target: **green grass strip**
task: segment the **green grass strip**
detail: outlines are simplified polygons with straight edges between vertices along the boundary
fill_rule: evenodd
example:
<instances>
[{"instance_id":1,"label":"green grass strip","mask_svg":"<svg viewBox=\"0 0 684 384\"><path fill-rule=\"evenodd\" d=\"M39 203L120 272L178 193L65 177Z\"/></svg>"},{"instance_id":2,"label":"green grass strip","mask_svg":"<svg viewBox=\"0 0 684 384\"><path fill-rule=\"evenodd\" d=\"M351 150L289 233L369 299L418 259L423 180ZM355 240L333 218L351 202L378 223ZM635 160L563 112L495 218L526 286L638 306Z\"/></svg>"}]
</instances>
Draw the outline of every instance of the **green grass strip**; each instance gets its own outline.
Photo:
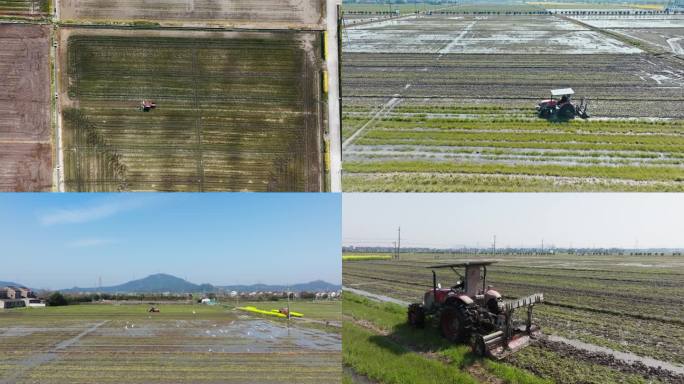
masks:
<instances>
[{"instance_id":1,"label":"green grass strip","mask_svg":"<svg viewBox=\"0 0 684 384\"><path fill-rule=\"evenodd\" d=\"M618 179L646 181L650 180L659 181L675 181L680 182L684 181L684 169L671 167L651 167L629 166L612 167L608 166L567 166L551 164L547 165L520 165L456 163L417 161L404 162L394 161L393 162L371 163L347 162L343 165L346 173L387 173L392 172L415 173L427 172L432 173L469 173L519 175L530 175L564 177L584 177Z\"/></svg>"},{"instance_id":2,"label":"green grass strip","mask_svg":"<svg viewBox=\"0 0 684 384\"><path fill-rule=\"evenodd\" d=\"M378 336L353 324L345 323L343 327L344 342L343 347L343 362L355 370L373 380L388 384L409 384L478 383L475 379L467 374L449 367L438 361L429 359L410 351L385 336Z\"/></svg>"}]
</instances>

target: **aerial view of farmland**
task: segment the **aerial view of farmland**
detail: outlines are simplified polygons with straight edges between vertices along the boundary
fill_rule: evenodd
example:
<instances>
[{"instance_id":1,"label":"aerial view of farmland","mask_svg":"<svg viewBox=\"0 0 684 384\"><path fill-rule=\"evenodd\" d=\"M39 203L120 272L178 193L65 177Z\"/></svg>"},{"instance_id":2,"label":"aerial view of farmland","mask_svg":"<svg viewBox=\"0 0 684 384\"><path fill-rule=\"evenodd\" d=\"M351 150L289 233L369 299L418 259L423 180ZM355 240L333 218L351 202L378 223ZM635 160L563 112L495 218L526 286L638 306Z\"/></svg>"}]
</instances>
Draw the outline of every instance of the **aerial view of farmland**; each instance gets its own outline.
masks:
<instances>
[{"instance_id":1,"label":"aerial view of farmland","mask_svg":"<svg viewBox=\"0 0 684 384\"><path fill-rule=\"evenodd\" d=\"M343 40L343 117L344 191L420 191L424 192L497 191L679 191L684 189L683 139L684 129L684 58L681 45L684 34L684 9L641 4L523 3L466 3L402 12L358 10L355 4L345 5Z\"/></svg>"},{"instance_id":2,"label":"aerial view of farmland","mask_svg":"<svg viewBox=\"0 0 684 384\"><path fill-rule=\"evenodd\" d=\"M306 198L293 194L115 194L39 193L35 194L0 194L0 230L7 235L0 247L3 255L0 274L0 384L204 383L311 384L342 382L341 266L339 245L341 198L339 194L311 194ZM40 232L43 241L24 241Z\"/></svg>"},{"instance_id":3,"label":"aerial view of farmland","mask_svg":"<svg viewBox=\"0 0 684 384\"><path fill-rule=\"evenodd\" d=\"M510 238L499 234L492 244L445 246L424 240L432 233L453 235L442 240L442 244L466 242L465 235L486 226L498 215L524 215L500 220L527 224L509 228L508 232L547 234L556 230L541 227L572 227L582 216L592 216L578 204L572 207L580 212L565 218L567 225L550 224L535 212L531 212L525 198L514 199L521 207L506 211L491 198L487 202L492 208L487 210L482 203L470 209L453 203L460 198L435 198L443 207L438 214L418 203L421 214L406 200L392 212L379 200L357 195L347 206L365 209L363 214L349 214L345 207L343 270L343 358L347 380L354 383L441 383L682 383L684 379L684 327L682 310L684 301L684 260L681 245L661 249L580 246L580 236L574 237L574 246L557 247L548 237L537 245L507 245ZM507 308L505 313L488 303L471 324L472 340L466 336L451 338L452 329L447 321L451 303L430 304L435 290L435 301L475 288L486 290L484 296L472 295L475 306L484 297L501 295L499 307ZM401 248L386 238L375 237L377 232L360 220L372 221L374 226L402 217ZM486 321L492 312L507 315L508 308L515 308L513 335L509 338L505 322L493 326ZM530 337L525 334L525 304L519 304L524 297L532 314L532 331ZM554 204L544 204L545 209L564 212L562 198L550 197ZM483 269L478 263L484 264L484 273L472 275L464 271L474 268ZM599 237L609 237L615 232L593 230ZM477 333L483 335L483 349L477 349ZM659 208L681 211L681 205L673 202L670 208ZM411 378L407 381L396 380L398 372ZM595 208L597 203L586 203L584 197L573 198ZM633 229L617 225L623 231L631 234ZM614 206L605 199L597 199L603 205ZM482 279L474 286L470 280ZM654 232L663 228L654 224ZM411 303L423 303L417 309ZM498 194L495 199L508 200Z\"/></svg>"},{"instance_id":4,"label":"aerial view of farmland","mask_svg":"<svg viewBox=\"0 0 684 384\"><path fill-rule=\"evenodd\" d=\"M0 0L0 37L11 49L0 57L2 67L10 69L0 77L0 85L7 85L0 96L0 108L8 112L1 123L0 145L12 147L0 154L6 160L0 166L0 190L61 191L299 191L316 192L340 189L341 148L339 127L338 8L335 0L279 1L233 0L224 2L192 0L178 2L69 0L57 1Z\"/></svg>"}]
</instances>

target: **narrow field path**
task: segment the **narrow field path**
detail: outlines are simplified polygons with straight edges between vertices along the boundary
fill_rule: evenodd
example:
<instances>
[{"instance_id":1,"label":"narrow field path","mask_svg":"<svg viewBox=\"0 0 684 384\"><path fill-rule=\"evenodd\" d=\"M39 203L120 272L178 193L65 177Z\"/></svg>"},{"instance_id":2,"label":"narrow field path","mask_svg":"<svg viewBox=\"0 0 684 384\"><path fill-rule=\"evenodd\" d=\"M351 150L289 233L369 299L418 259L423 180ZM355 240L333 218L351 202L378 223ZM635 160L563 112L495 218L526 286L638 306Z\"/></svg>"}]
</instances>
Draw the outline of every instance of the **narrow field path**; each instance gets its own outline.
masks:
<instances>
[{"instance_id":1,"label":"narrow field path","mask_svg":"<svg viewBox=\"0 0 684 384\"><path fill-rule=\"evenodd\" d=\"M551 341L558 342L574 347L574 348L590 352L600 352L614 357L619 360L632 364L633 363L639 363L654 368L661 368L684 376L684 366L647 357L640 356L629 352L623 352L600 346L583 342L578 340L565 338L560 336L552 335L547 335L546 338Z\"/></svg>"},{"instance_id":2,"label":"narrow field path","mask_svg":"<svg viewBox=\"0 0 684 384\"><path fill-rule=\"evenodd\" d=\"M369 121L360 128L351 136L343 142L342 147L343 150L350 146L362 133L376 121L384 117L391 112L393 108L401 102L401 94L395 94L392 99L391 99L385 104L382 107ZM408 89L410 87L410 83L406 85L405 89Z\"/></svg>"},{"instance_id":3,"label":"narrow field path","mask_svg":"<svg viewBox=\"0 0 684 384\"><path fill-rule=\"evenodd\" d=\"M109 319L96 324L80 333L76 336L58 343L51 349L45 352L34 355L24 360L21 364L21 368L0 381L0 384L16 384L22 375L28 371L32 370L41 365L51 362L59 357L59 352L77 343L82 338L93 332L102 326L109 322Z\"/></svg>"}]
</instances>

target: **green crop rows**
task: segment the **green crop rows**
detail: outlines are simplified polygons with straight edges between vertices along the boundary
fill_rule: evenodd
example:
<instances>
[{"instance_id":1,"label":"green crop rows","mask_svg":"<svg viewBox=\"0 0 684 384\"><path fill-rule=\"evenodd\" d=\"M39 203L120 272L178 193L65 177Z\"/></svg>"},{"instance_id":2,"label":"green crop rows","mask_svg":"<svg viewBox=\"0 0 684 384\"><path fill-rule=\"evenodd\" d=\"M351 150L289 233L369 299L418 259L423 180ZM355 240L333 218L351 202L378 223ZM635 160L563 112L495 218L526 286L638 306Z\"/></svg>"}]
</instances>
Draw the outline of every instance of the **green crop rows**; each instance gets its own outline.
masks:
<instances>
[{"instance_id":1,"label":"green crop rows","mask_svg":"<svg viewBox=\"0 0 684 384\"><path fill-rule=\"evenodd\" d=\"M285 33L277 37L268 34L222 39L149 37L71 36L68 41L68 97L74 102L64 106L65 175L67 190L76 191L158 190L171 191L316 191L321 190L321 117L318 113L320 80L315 76L317 64L303 46L302 38L319 38L316 34ZM141 113L139 107L142 100L156 101L157 109Z\"/></svg>"},{"instance_id":2,"label":"green crop rows","mask_svg":"<svg viewBox=\"0 0 684 384\"><path fill-rule=\"evenodd\" d=\"M621 351L680 364L684 363L684 350L681 342L684 338L684 289L684 267L676 256L583 255L495 255L500 261L488 271L488 281L508 298L520 297L536 292L545 293L546 303L535 308L536 320L545 334L554 334ZM427 265L480 257L472 255L417 254L405 255L399 260L386 261L344 262L344 285L401 299L409 302L420 301L422 293L431 286L431 275ZM555 352L535 349L521 357L520 365L529 368L537 356ZM549 371L551 365L545 365L544 374L557 379L573 370L563 368L565 373ZM449 283L454 277L448 273L437 276L443 285ZM614 326L617 318L621 326ZM601 364L592 360L591 364Z\"/></svg>"}]
</instances>

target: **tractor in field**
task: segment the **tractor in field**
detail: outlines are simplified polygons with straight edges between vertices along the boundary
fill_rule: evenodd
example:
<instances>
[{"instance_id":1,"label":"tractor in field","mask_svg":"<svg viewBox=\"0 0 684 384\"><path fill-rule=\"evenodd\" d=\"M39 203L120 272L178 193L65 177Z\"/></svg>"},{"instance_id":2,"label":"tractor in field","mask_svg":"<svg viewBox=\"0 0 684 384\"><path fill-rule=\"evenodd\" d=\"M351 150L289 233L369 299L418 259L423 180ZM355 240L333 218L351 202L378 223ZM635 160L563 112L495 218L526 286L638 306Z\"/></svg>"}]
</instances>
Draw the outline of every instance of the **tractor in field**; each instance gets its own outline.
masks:
<instances>
[{"instance_id":1,"label":"tractor in field","mask_svg":"<svg viewBox=\"0 0 684 384\"><path fill-rule=\"evenodd\" d=\"M542 292L516 300L504 301L500 293L486 283L487 267L495 261L478 261L453 264L431 266L433 279L432 289L426 292L422 303L410 304L408 308L408 321L411 326L422 329L429 320L438 323L443 337L453 342L470 344L474 353L479 356L486 356L500 359L529 345L532 340L540 335L539 327L532 323L532 310L535 304L542 303L544 299ZM452 287L444 288L438 283L436 270L451 269L460 278ZM520 308L527 309L526 318L523 324L513 318L514 311ZM465 268L465 275L460 274L456 268Z\"/></svg>"},{"instance_id":2,"label":"tractor in field","mask_svg":"<svg viewBox=\"0 0 684 384\"><path fill-rule=\"evenodd\" d=\"M551 91L551 98L540 102L537 106L537 113L539 117L552 121L566 121L578 117L585 119L589 118L588 109L588 102L583 97L579 105L577 105L571 100L575 92L572 88L567 88L565 89L557 89Z\"/></svg>"},{"instance_id":3,"label":"tractor in field","mask_svg":"<svg viewBox=\"0 0 684 384\"><path fill-rule=\"evenodd\" d=\"M152 101L147 100L143 100L142 102L141 100L140 110L144 112L149 112L157 107L156 103Z\"/></svg>"}]
</instances>

